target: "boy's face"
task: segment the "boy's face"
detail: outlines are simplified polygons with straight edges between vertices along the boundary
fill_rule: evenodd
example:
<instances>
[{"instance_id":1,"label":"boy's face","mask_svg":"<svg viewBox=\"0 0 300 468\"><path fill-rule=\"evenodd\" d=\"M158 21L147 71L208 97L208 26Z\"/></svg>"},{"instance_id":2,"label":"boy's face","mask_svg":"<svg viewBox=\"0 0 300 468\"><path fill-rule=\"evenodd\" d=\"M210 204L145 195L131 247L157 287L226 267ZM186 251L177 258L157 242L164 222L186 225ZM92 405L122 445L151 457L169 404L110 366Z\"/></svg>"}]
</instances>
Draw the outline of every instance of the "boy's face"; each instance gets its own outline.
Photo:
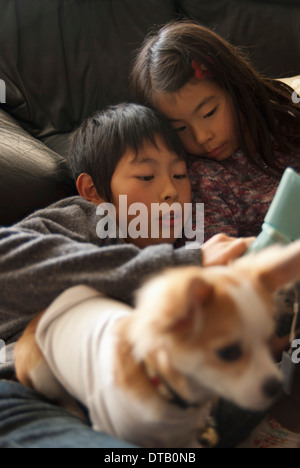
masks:
<instances>
[{"instance_id":1,"label":"boy's face","mask_svg":"<svg viewBox=\"0 0 300 468\"><path fill-rule=\"evenodd\" d=\"M156 143L158 148L147 142L137 156L133 151L128 151L117 165L111 181L111 187L117 218L122 225L127 225L127 240L142 248L151 245L163 243L174 243L181 233L184 223L184 203L191 203L191 188L185 161L179 158L177 154L168 150L162 139L158 136ZM128 213L120 202L120 195L127 195L127 201ZM170 216L169 207L176 202L174 217ZM131 228L135 226L135 230L143 233L136 239ZM164 203L160 212L156 211L156 207ZM156 237L154 238L152 229L156 224Z\"/></svg>"},{"instance_id":2,"label":"boy's face","mask_svg":"<svg viewBox=\"0 0 300 468\"><path fill-rule=\"evenodd\" d=\"M178 134L187 152L192 155L199 156L218 161L223 161L232 155L239 147L239 143L235 123L233 105L229 96L212 80L203 80L193 79L177 92L160 94L157 97L156 104L156 108L167 117Z\"/></svg>"}]
</instances>

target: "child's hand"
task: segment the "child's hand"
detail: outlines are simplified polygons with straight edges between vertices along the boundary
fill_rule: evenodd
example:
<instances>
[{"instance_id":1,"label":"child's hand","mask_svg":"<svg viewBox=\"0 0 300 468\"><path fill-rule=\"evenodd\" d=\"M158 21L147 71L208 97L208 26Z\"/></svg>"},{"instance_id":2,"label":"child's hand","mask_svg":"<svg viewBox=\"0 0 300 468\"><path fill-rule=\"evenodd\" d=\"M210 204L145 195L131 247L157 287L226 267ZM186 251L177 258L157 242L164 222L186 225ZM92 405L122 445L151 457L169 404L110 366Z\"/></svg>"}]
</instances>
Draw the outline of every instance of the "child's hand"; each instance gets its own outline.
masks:
<instances>
[{"instance_id":1,"label":"child's hand","mask_svg":"<svg viewBox=\"0 0 300 468\"><path fill-rule=\"evenodd\" d=\"M223 265L227 265L231 261L243 255L254 241L256 237L246 238L236 238L230 237L224 234L217 234L202 245L202 262L204 267L210 266Z\"/></svg>"}]
</instances>

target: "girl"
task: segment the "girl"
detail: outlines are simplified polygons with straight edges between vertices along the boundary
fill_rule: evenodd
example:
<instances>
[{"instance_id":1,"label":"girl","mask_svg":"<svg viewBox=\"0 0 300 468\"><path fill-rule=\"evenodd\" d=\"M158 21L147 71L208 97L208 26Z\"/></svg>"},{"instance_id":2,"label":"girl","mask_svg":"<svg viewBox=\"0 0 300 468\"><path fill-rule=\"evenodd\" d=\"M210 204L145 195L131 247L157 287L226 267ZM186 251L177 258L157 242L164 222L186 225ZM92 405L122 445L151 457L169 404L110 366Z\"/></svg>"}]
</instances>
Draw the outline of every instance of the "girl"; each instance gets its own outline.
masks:
<instances>
[{"instance_id":1,"label":"girl","mask_svg":"<svg viewBox=\"0 0 300 468\"><path fill-rule=\"evenodd\" d=\"M300 106L293 97L293 90L286 84L279 81L263 78L252 66L242 52L228 43L211 30L189 21L171 23L146 39L136 58L132 73L132 86L137 101L161 111L169 120L181 139L189 155L189 170L195 202L203 202L205 206L205 238L208 239L220 231L233 236L257 235L260 231L263 220L275 193L283 171L289 165L300 171Z\"/></svg>"}]
</instances>

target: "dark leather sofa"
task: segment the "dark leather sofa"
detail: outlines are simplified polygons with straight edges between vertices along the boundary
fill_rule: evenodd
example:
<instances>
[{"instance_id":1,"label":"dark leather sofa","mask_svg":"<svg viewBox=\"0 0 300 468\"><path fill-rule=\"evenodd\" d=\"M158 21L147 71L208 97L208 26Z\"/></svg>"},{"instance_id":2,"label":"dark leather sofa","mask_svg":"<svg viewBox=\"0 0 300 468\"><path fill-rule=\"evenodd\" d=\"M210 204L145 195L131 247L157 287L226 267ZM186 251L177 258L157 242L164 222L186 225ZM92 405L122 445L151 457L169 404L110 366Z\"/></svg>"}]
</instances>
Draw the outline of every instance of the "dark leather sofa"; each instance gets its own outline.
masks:
<instances>
[{"instance_id":1,"label":"dark leather sofa","mask_svg":"<svg viewBox=\"0 0 300 468\"><path fill-rule=\"evenodd\" d=\"M285 77L300 74L300 0L81 0L0 0L0 121L0 225L10 225L35 210L76 192L67 164L68 144L70 134L87 116L109 104L131 99L128 76L134 50L138 48L147 32L152 28L163 24L174 18L189 17L214 29L233 43L246 48L257 67L268 77Z\"/></svg>"}]
</instances>

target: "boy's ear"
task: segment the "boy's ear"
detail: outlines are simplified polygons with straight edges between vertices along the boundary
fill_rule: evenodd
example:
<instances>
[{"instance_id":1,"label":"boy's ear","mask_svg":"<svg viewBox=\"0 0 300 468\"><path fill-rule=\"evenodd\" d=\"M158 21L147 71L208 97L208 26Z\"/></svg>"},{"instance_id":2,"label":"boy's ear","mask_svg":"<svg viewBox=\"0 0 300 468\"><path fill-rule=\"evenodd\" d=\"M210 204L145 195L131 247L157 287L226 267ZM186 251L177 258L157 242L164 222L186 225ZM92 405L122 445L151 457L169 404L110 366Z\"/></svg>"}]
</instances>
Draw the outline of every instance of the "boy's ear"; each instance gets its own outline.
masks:
<instances>
[{"instance_id":1,"label":"boy's ear","mask_svg":"<svg viewBox=\"0 0 300 468\"><path fill-rule=\"evenodd\" d=\"M104 202L104 200L99 196L95 186L93 180L90 175L86 173L82 173L78 178L76 184L77 190L80 196L84 198L88 201L96 205L98 205Z\"/></svg>"}]
</instances>

